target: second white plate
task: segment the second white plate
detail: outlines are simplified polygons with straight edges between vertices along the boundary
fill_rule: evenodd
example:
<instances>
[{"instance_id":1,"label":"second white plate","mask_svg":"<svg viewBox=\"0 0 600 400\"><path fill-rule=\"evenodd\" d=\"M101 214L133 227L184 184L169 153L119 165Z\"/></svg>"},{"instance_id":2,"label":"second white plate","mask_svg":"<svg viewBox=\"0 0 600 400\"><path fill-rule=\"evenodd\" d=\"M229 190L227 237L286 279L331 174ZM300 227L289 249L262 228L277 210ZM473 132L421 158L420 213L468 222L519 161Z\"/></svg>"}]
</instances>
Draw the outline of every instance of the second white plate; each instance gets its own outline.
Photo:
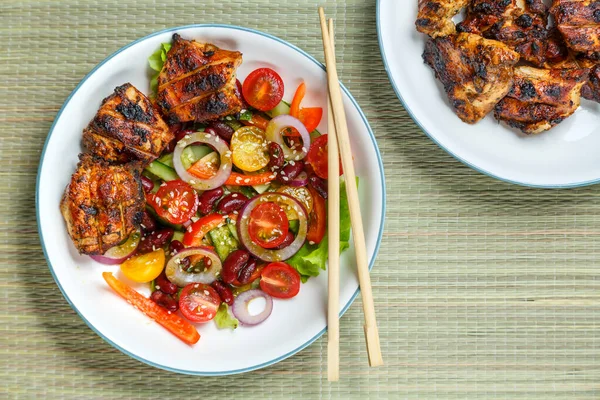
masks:
<instances>
[{"instance_id":1,"label":"second white plate","mask_svg":"<svg viewBox=\"0 0 600 400\"><path fill-rule=\"evenodd\" d=\"M377 11L377 24L381 53L391 82L398 96L414 120L433 141L452 155L475 170L505 181L534 187L555 188L582 186L600 182L600 104L582 99L582 105L575 114L550 131L534 136L524 136L503 124L499 124L491 114L474 126L463 123L452 111L442 86L435 78L433 72L421 59L427 37L414 29L418 6L418 1L378 0Z\"/></svg>"}]
</instances>

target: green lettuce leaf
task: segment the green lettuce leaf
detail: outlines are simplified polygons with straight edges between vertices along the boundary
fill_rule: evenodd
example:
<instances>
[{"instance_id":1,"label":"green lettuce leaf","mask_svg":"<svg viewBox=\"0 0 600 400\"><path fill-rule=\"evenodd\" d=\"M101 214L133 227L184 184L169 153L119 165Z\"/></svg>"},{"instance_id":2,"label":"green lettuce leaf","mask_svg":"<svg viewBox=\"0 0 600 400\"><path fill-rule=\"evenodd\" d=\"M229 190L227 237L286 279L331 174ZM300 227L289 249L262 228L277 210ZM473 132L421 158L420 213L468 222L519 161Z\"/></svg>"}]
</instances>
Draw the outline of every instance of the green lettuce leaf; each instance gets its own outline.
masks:
<instances>
[{"instance_id":1,"label":"green lettuce leaf","mask_svg":"<svg viewBox=\"0 0 600 400\"><path fill-rule=\"evenodd\" d=\"M319 275L322 270L326 270L326 264L328 257L328 238L326 234L323 239L319 244L311 245L307 242L303 246L294 256L287 261L288 264L297 270L301 277L302 282L306 282L310 277ZM349 210L345 186L345 182L340 182L340 253L349 247L350 234L351 226Z\"/></svg>"},{"instance_id":2,"label":"green lettuce leaf","mask_svg":"<svg viewBox=\"0 0 600 400\"><path fill-rule=\"evenodd\" d=\"M160 48L155 52L148 58L148 62L151 69L155 71L151 79L151 88L152 92L156 92L158 87L158 76L163 67L164 63L165 63L167 54L171 47L171 43L162 43Z\"/></svg>"},{"instance_id":3,"label":"green lettuce leaf","mask_svg":"<svg viewBox=\"0 0 600 400\"><path fill-rule=\"evenodd\" d=\"M233 330L237 328L240 322L229 312L227 304L222 303L219 308L214 318L216 324L219 329L231 329Z\"/></svg>"}]
</instances>

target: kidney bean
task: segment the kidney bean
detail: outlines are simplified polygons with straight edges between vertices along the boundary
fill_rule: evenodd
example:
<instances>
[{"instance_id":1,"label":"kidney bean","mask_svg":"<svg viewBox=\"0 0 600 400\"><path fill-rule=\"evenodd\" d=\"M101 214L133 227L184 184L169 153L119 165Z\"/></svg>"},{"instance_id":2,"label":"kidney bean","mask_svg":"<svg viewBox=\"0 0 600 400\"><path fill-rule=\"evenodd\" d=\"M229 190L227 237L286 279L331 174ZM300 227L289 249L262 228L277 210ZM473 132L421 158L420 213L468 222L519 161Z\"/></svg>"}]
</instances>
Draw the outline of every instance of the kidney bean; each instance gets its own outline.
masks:
<instances>
[{"instance_id":1,"label":"kidney bean","mask_svg":"<svg viewBox=\"0 0 600 400\"><path fill-rule=\"evenodd\" d=\"M157 289L167 294L175 294L178 290L178 286L169 281L165 273L165 271L163 271L155 280L155 284L158 288Z\"/></svg>"},{"instance_id":2,"label":"kidney bean","mask_svg":"<svg viewBox=\"0 0 600 400\"><path fill-rule=\"evenodd\" d=\"M174 138L173 140L169 142L165 148L164 153L170 153L174 151L176 146L177 142Z\"/></svg>"},{"instance_id":3,"label":"kidney bean","mask_svg":"<svg viewBox=\"0 0 600 400\"><path fill-rule=\"evenodd\" d=\"M230 288L224 283L220 281L214 281L211 285L217 292L219 295L222 301L228 305L232 306L234 301L233 294Z\"/></svg>"},{"instance_id":4,"label":"kidney bean","mask_svg":"<svg viewBox=\"0 0 600 400\"><path fill-rule=\"evenodd\" d=\"M151 232L155 230L157 225L156 226L156 222L154 219L147 211L143 211L140 225L144 233L145 232Z\"/></svg>"},{"instance_id":5,"label":"kidney bean","mask_svg":"<svg viewBox=\"0 0 600 400\"><path fill-rule=\"evenodd\" d=\"M218 187L218 188L206 191L202 193L199 197L199 205L198 209L201 214L205 215L211 213L214 205L218 199L222 197L224 193L223 187Z\"/></svg>"},{"instance_id":6,"label":"kidney bean","mask_svg":"<svg viewBox=\"0 0 600 400\"><path fill-rule=\"evenodd\" d=\"M170 242L169 249L169 250L172 256L176 254L185 248L185 247L182 242L181 242L178 240L173 240Z\"/></svg>"},{"instance_id":7,"label":"kidney bean","mask_svg":"<svg viewBox=\"0 0 600 400\"><path fill-rule=\"evenodd\" d=\"M314 190L325 199L327 199L328 194L327 190L328 190L326 181L323 179L315 175L311 175L309 178L309 183Z\"/></svg>"},{"instance_id":8,"label":"kidney bean","mask_svg":"<svg viewBox=\"0 0 600 400\"><path fill-rule=\"evenodd\" d=\"M278 175L278 179L280 182L285 184L291 180L297 177L304 168L304 161L290 161L280 172Z\"/></svg>"},{"instance_id":9,"label":"kidney bean","mask_svg":"<svg viewBox=\"0 0 600 400\"><path fill-rule=\"evenodd\" d=\"M226 283L231 283L235 281L239 274L241 269L249 262L250 258L250 254L245 250L236 250L229 255L225 260L222 267L221 276L222 280Z\"/></svg>"},{"instance_id":10,"label":"kidney bean","mask_svg":"<svg viewBox=\"0 0 600 400\"><path fill-rule=\"evenodd\" d=\"M268 168L273 171L279 169L283 166L284 162L284 154L282 149L280 145L274 142L270 142L267 149L270 156L270 159L268 164Z\"/></svg>"},{"instance_id":11,"label":"kidney bean","mask_svg":"<svg viewBox=\"0 0 600 400\"><path fill-rule=\"evenodd\" d=\"M148 193L152 192L152 189L153 191L155 185L153 181L149 178L143 175L141 177L141 183L145 192Z\"/></svg>"},{"instance_id":12,"label":"kidney bean","mask_svg":"<svg viewBox=\"0 0 600 400\"><path fill-rule=\"evenodd\" d=\"M290 245L295 239L295 235L290 231L288 231L285 237L283 242L278 246L275 248L278 250L282 249Z\"/></svg>"},{"instance_id":13,"label":"kidney bean","mask_svg":"<svg viewBox=\"0 0 600 400\"><path fill-rule=\"evenodd\" d=\"M228 214L238 210L242 208L249 200L246 196L241 193L234 192L227 195L220 200L217 206L217 211L224 214Z\"/></svg>"},{"instance_id":14,"label":"kidney bean","mask_svg":"<svg viewBox=\"0 0 600 400\"><path fill-rule=\"evenodd\" d=\"M254 273L257 267L257 263L256 259L252 258L251 258L241 271L239 273L238 277L238 281L243 285L249 283L253 273Z\"/></svg>"},{"instance_id":15,"label":"kidney bean","mask_svg":"<svg viewBox=\"0 0 600 400\"><path fill-rule=\"evenodd\" d=\"M164 293L159 290L157 290L152 293L150 297L155 303L171 312L176 312L179 307L177 301L169 294Z\"/></svg>"},{"instance_id":16,"label":"kidney bean","mask_svg":"<svg viewBox=\"0 0 600 400\"><path fill-rule=\"evenodd\" d=\"M139 245L137 250L139 254L148 253L164 246L170 241L174 234L174 230L170 228L164 228L150 232L144 236L142 238Z\"/></svg>"},{"instance_id":17,"label":"kidney bean","mask_svg":"<svg viewBox=\"0 0 600 400\"><path fill-rule=\"evenodd\" d=\"M221 121L214 121L209 124L207 129L210 129L214 131L217 135L223 139L228 142L230 141L233 135L234 131L235 130L225 123Z\"/></svg>"}]
</instances>

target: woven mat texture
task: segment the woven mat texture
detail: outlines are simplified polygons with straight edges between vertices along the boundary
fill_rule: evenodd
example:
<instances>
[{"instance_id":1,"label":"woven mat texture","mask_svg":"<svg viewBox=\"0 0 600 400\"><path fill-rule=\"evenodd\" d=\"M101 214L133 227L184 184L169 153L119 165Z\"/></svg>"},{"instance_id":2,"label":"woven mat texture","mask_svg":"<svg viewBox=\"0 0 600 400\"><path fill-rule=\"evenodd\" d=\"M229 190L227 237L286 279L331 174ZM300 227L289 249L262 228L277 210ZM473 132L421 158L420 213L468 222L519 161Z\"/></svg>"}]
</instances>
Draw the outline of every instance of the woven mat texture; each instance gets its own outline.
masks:
<instances>
[{"instance_id":1,"label":"woven mat texture","mask_svg":"<svg viewBox=\"0 0 600 400\"><path fill-rule=\"evenodd\" d=\"M599 278L600 194L598 187L551 191L524 188L506 184L476 173L450 157L427 138L405 112L389 84L378 49L374 0L321 1L336 21L340 75L365 112L375 132L385 164L388 194L386 226L381 249L372 274L385 367L369 369L363 337L360 298L341 320L341 382L329 384L326 377L326 336L280 364L240 376L207 378L178 375L149 367L124 355L93 333L68 305L53 281L40 247L34 209L35 180L42 146L56 113L79 81L100 61L129 42L163 28L194 23L227 23L263 30L296 44L322 61L323 56L316 12L317 1L276 0L198 1L94 0L1 0L0 5L0 286L0 398L131 399L146 398L265 399L536 398L600 398L600 282Z\"/></svg>"}]
</instances>

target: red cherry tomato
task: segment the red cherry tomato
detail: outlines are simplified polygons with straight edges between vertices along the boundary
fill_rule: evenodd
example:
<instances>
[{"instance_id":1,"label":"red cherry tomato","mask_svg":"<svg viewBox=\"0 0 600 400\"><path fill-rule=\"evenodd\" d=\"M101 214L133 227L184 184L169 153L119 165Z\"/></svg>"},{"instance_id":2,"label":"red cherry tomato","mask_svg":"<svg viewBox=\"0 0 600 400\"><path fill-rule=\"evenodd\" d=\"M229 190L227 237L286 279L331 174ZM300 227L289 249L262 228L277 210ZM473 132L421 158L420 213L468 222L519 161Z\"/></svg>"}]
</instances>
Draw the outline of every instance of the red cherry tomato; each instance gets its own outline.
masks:
<instances>
[{"instance_id":1,"label":"red cherry tomato","mask_svg":"<svg viewBox=\"0 0 600 400\"><path fill-rule=\"evenodd\" d=\"M316 140L314 140L311 144L306 160L312 167L316 175L324 179L328 179L328 156L327 141L328 135L320 135ZM340 161L340 176L343 174L341 160Z\"/></svg>"},{"instance_id":2,"label":"red cherry tomato","mask_svg":"<svg viewBox=\"0 0 600 400\"><path fill-rule=\"evenodd\" d=\"M191 283L184 287L180 295L179 302L179 306L182 313L187 319L193 322L203 323L212 320L215 316L221 303L221 299L215 289L208 285L200 283Z\"/></svg>"},{"instance_id":3,"label":"red cherry tomato","mask_svg":"<svg viewBox=\"0 0 600 400\"><path fill-rule=\"evenodd\" d=\"M312 244L317 244L321 242L325 234L326 228L326 217L327 219L326 210L326 200L311 187L308 188L313 198L313 209L309 215L307 239Z\"/></svg>"},{"instance_id":4,"label":"red cherry tomato","mask_svg":"<svg viewBox=\"0 0 600 400\"><path fill-rule=\"evenodd\" d=\"M284 84L280 76L273 70L269 68L259 68L251 73L244 81L242 89L243 97L250 106L262 111L268 111L274 108L279 104L283 97L284 89Z\"/></svg>"},{"instance_id":5,"label":"red cherry tomato","mask_svg":"<svg viewBox=\"0 0 600 400\"><path fill-rule=\"evenodd\" d=\"M297 295L300 289L300 276L298 272L287 264L283 262L274 262L266 266L262 272L260 284L261 289L266 293L277 298L291 298Z\"/></svg>"},{"instance_id":6,"label":"red cherry tomato","mask_svg":"<svg viewBox=\"0 0 600 400\"><path fill-rule=\"evenodd\" d=\"M254 208L250 214L250 218L248 228L249 234L253 242L264 248L274 248L280 245L284 241L288 231L289 226L289 222L285 212L280 206L273 202L268 202L260 204Z\"/></svg>"},{"instance_id":7,"label":"red cherry tomato","mask_svg":"<svg viewBox=\"0 0 600 400\"><path fill-rule=\"evenodd\" d=\"M187 183L181 180L174 180L162 184L156 194L148 194L147 201L154 209L159 216L164 219L173 224L181 224L190 220L196 213L198 206L198 196L194 189Z\"/></svg>"}]
</instances>

